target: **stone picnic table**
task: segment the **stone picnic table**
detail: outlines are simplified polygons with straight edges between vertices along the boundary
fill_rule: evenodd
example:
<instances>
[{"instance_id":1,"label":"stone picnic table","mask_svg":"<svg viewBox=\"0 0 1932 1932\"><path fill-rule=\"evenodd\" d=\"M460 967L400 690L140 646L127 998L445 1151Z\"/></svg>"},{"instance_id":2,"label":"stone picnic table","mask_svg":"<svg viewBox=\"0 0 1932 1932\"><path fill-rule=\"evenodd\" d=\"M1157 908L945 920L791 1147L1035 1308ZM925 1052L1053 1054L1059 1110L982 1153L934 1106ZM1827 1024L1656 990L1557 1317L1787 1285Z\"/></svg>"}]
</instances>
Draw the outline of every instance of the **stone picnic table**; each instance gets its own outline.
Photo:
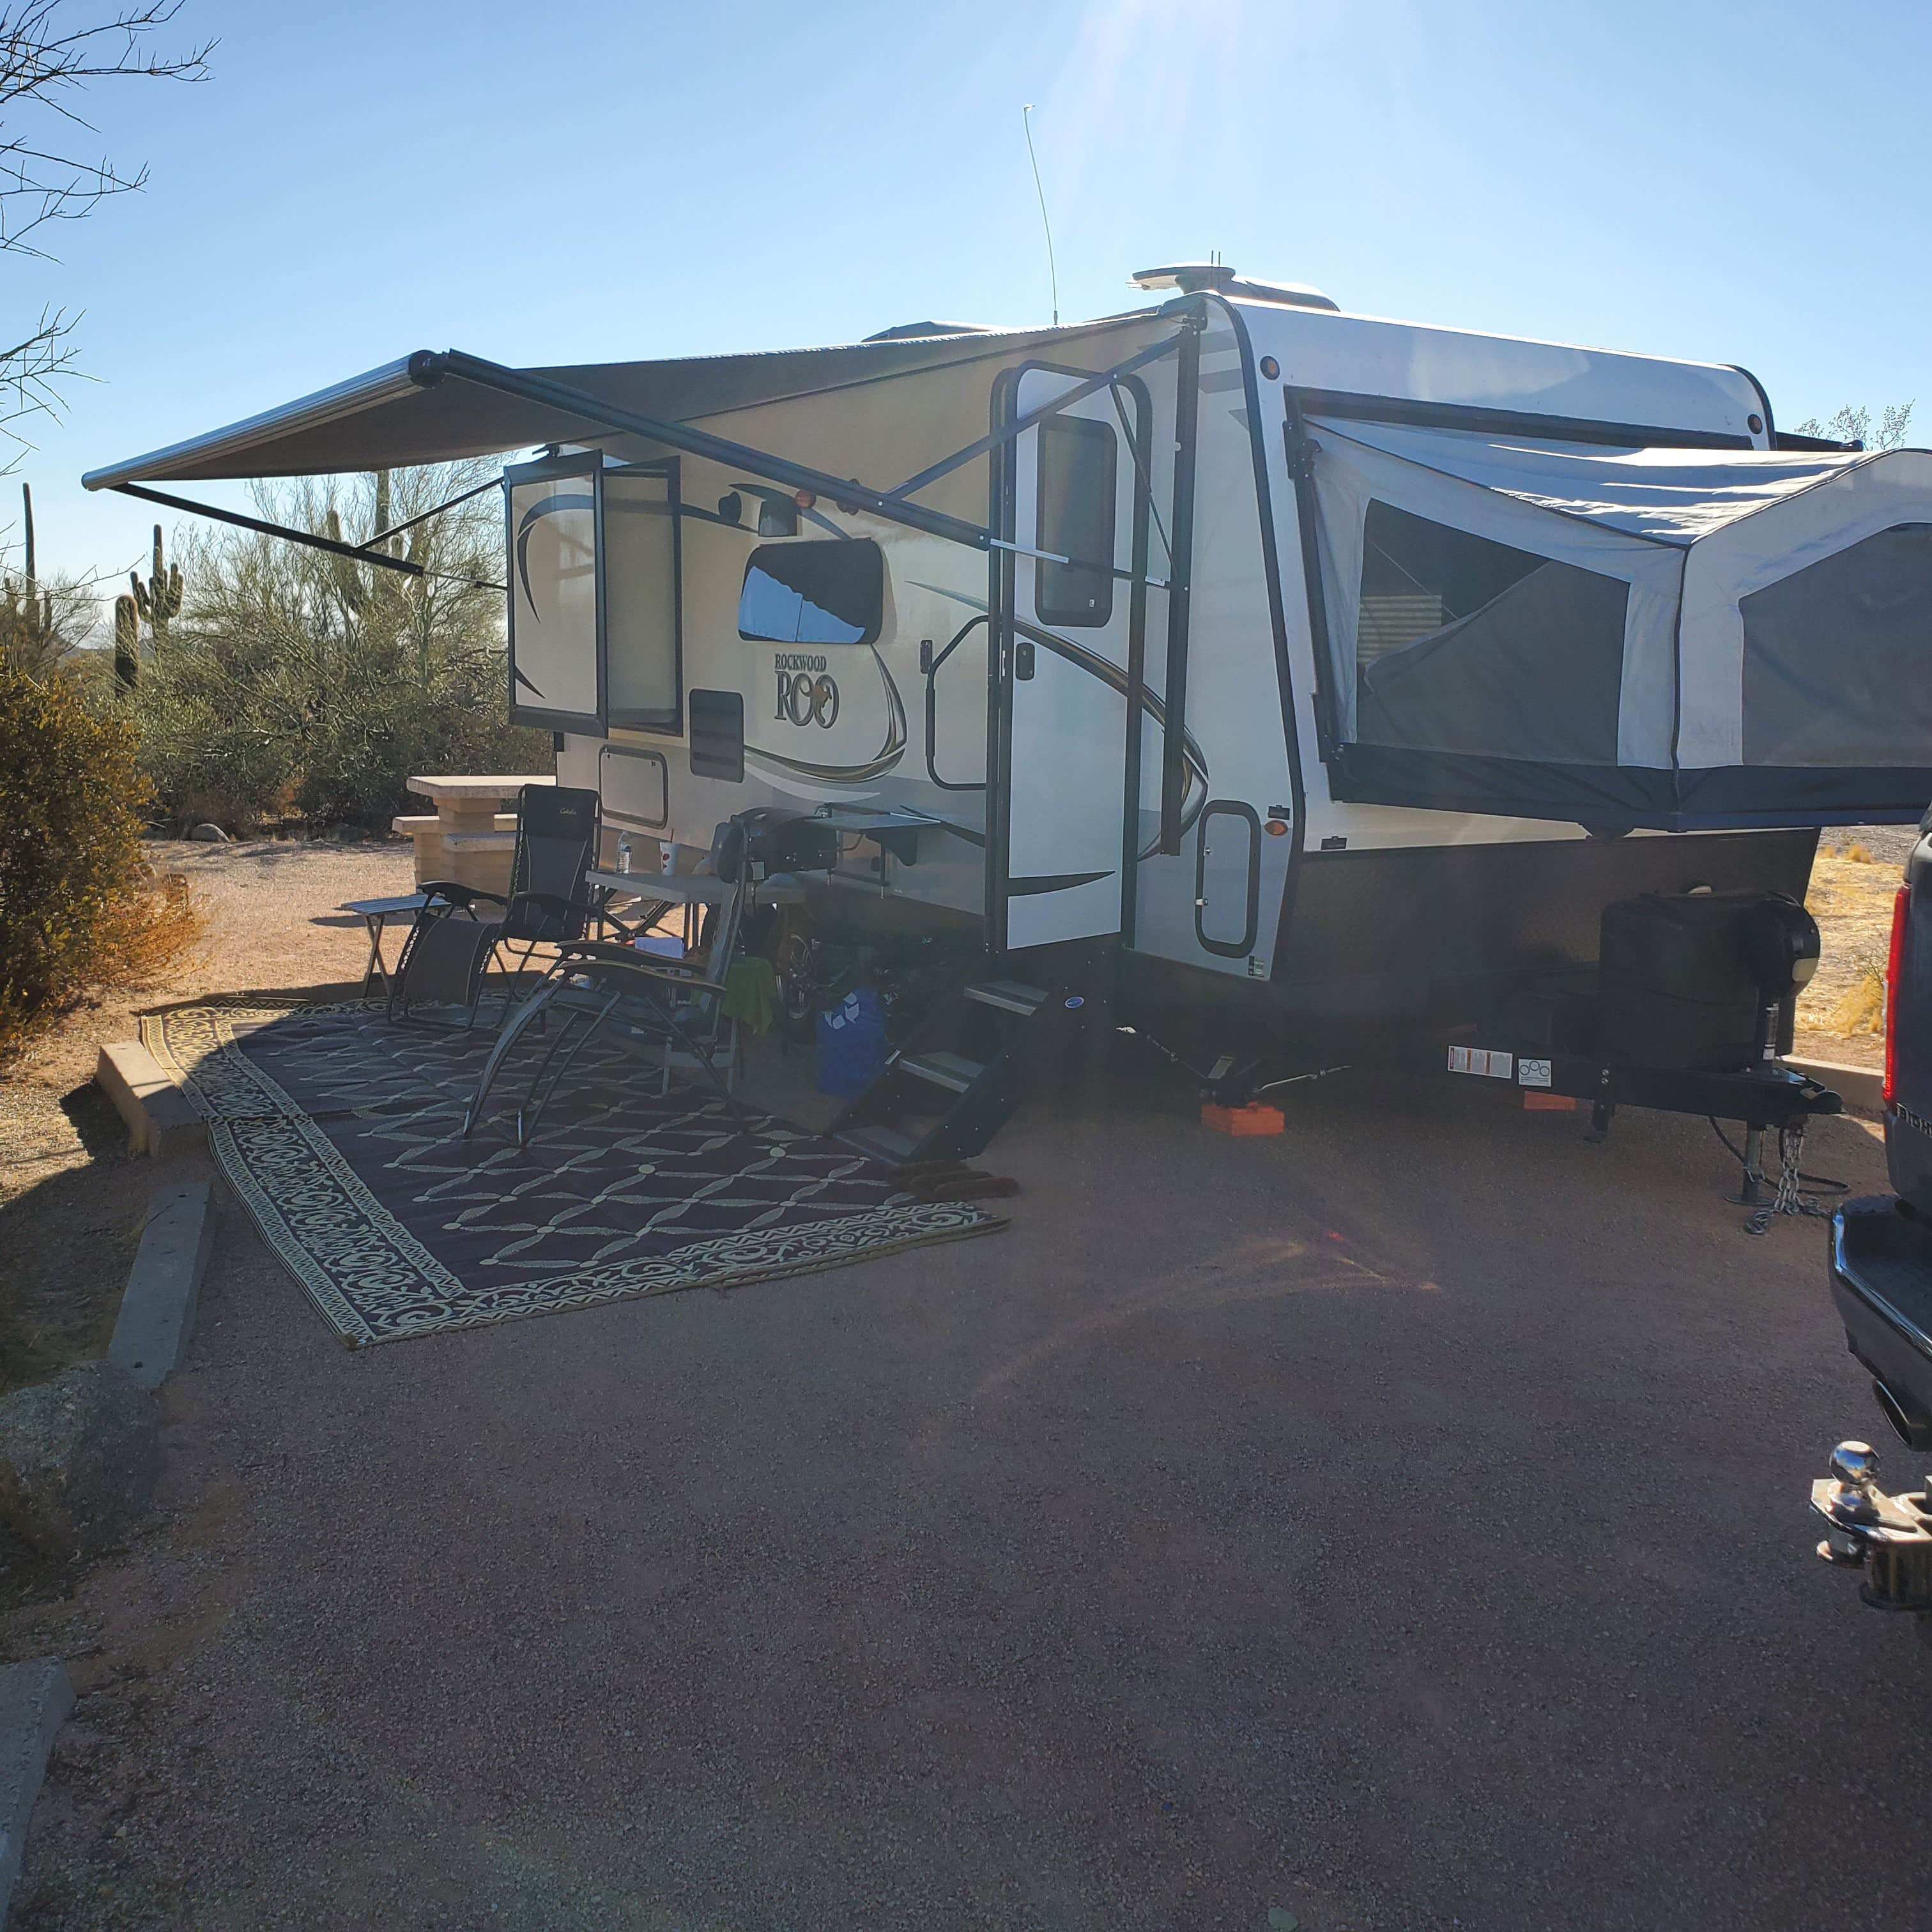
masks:
<instances>
[{"instance_id":1,"label":"stone picnic table","mask_svg":"<svg viewBox=\"0 0 1932 1932\"><path fill-rule=\"evenodd\" d=\"M435 815L397 817L392 828L414 841L414 878L418 886L431 880L448 880L499 893L506 892L514 844L514 812L505 810L525 784L554 784L552 774L414 776L406 780L408 790L434 802Z\"/></svg>"}]
</instances>

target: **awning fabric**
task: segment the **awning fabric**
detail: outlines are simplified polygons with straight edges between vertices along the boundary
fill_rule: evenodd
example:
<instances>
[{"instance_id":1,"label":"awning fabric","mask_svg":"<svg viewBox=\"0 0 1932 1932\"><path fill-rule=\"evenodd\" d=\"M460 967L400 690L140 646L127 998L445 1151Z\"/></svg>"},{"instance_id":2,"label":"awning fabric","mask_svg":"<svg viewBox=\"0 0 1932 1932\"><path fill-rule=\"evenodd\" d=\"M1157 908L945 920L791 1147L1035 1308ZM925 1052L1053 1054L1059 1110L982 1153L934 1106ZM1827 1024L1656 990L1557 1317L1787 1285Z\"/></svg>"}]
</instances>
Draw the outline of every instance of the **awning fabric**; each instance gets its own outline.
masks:
<instances>
[{"instance_id":1,"label":"awning fabric","mask_svg":"<svg viewBox=\"0 0 1932 1932\"><path fill-rule=\"evenodd\" d=\"M546 444L608 440L598 422L459 380L417 386L406 357L316 393L204 435L87 473L82 481L91 490L124 484L328 474L414 466L512 452ZM663 421L693 422L790 396L814 393L1010 352L1039 341L1065 342L1071 331L987 332L763 353L545 368L530 372L598 397L623 411Z\"/></svg>"},{"instance_id":2,"label":"awning fabric","mask_svg":"<svg viewBox=\"0 0 1932 1932\"><path fill-rule=\"evenodd\" d=\"M1312 418L1321 562L1325 584L1335 795L1352 800L1570 819L1606 828L1811 823L1917 817L1932 795L1932 454L1696 452L1546 443L1378 422Z\"/></svg>"}]
</instances>

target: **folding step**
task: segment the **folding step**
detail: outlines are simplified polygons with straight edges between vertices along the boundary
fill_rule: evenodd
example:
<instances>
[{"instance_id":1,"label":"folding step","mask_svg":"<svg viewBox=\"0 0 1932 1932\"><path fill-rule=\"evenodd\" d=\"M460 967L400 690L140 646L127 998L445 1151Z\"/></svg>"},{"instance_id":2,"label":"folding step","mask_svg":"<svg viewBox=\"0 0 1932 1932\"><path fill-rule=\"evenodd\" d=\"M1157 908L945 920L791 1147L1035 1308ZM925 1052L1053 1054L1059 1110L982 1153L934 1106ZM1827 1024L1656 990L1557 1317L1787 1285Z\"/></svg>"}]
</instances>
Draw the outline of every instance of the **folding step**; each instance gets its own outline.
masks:
<instances>
[{"instance_id":1,"label":"folding step","mask_svg":"<svg viewBox=\"0 0 1932 1932\"><path fill-rule=\"evenodd\" d=\"M1000 980L970 983L963 989L965 998L1024 1016L1030 1016L1052 996L1046 991L1015 980Z\"/></svg>"},{"instance_id":2,"label":"folding step","mask_svg":"<svg viewBox=\"0 0 1932 1932\"><path fill-rule=\"evenodd\" d=\"M918 1144L912 1138L888 1126L873 1124L854 1127L836 1132L835 1138L861 1153L892 1166L903 1164L914 1156Z\"/></svg>"},{"instance_id":3,"label":"folding step","mask_svg":"<svg viewBox=\"0 0 1932 1932\"><path fill-rule=\"evenodd\" d=\"M916 1055L902 1054L896 1064L902 1072L963 1094L986 1070L984 1064L951 1052L934 1051Z\"/></svg>"}]
</instances>

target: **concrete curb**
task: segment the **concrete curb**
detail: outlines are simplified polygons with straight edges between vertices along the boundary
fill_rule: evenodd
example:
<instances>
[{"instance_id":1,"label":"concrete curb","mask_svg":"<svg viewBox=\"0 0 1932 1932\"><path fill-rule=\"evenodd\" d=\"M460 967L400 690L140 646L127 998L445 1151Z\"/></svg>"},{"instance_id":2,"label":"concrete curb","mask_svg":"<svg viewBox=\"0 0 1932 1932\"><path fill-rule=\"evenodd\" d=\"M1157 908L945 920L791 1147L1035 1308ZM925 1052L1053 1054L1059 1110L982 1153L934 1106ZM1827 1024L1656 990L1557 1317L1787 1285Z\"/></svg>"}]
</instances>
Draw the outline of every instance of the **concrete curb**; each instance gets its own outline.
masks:
<instances>
[{"instance_id":1,"label":"concrete curb","mask_svg":"<svg viewBox=\"0 0 1932 1932\"><path fill-rule=\"evenodd\" d=\"M0 1928L4 1925L13 1888L19 1874L31 1816L45 1776L47 1760L56 1736L76 1700L62 1660L50 1656L0 1668Z\"/></svg>"},{"instance_id":2,"label":"concrete curb","mask_svg":"<svg viewBox=\"0 0 1932 1932\"><path fill-rule=\"evenodd\" d=\"M129 1128L130 1152L158 1156L206 1144L206 1124L146 1048L137 1042L103 1043L99 1050L95 1080L111 1099Z\"/></svg>"},{"instance_id":3,"label":"concrete curb","mask_svg":"<svg viewBox=\"0 0 1932 1932\"><path fill-rule=\"evenodd\" d=\"M158 1190L127 1286L107 1354L109 1361L127 1371L141 1387L152 1391L180 1366L192 1337L199 1292L211 1257L214 1224L210 1187L204 1182Z\"/></svg>"},{"instance_id":4,"label":"concrete curb","mask_svg":"<svg viewBox=\"0 0 1932 1932\"><path fill-rule=\"evenodd\" d=\"M1878 1116L1882 1111L1882 1075L1878 1070L1837 1063L1792 1058L1784 1063L1792 1070L1811 1078L1839 1094L1847 1108Z\"/></svg>"}]
</instances>

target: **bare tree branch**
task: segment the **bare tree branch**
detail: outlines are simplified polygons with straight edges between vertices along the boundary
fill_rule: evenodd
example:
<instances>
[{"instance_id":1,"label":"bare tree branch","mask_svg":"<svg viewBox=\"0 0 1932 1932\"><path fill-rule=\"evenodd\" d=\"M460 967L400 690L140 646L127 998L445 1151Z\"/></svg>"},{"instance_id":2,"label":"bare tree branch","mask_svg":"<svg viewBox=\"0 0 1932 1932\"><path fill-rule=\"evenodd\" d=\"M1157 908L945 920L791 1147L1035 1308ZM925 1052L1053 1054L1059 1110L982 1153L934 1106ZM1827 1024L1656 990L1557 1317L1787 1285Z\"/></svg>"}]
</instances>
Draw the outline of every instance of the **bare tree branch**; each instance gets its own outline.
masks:
<instances>
[{"instance_id":1,"label":"bare tree branch","mask_svg":"<svg viewBox=\"0 0 1932 1932\"><path fill-rule=\"evenodd\" d=\"M107 198L141 190L148 178L145 166L131 170L74 152L62 130L97 131L77 110L81 95L100 81L129 77L198 82L207 77L211 40L174 53L160 50L153 37L174 22L184 0L133 0L103 17L100 0L0 0L0 254L50 260L38 239L50 224L82 219ZM0 352L0 474L10 470L31 444L20 425L35 416L58 415L61 380L75 374L73 332L79 318L60 310L43 310L38 326Z\"/></svg>"},{"instance_id":2,"label":"bare tree branch","mask_svg":"<svg viewBox=\"0 0 1932 1932\"><path fill-rule=\"evenodd\" d=\"M183 0L144 0L91 24L69 25L72 0L0 0L0 251L44 255L28 238L50 222L82 219L106 198L140 189L148 178L146 168L124 172L108 159L88 159L19 129L20 117L95 132L73 104L83 90L100 80L134 76L195 82L206 78L210 42L173 54L154 49L150 38L175 20Z\"/></svg>"}]
</instances>

